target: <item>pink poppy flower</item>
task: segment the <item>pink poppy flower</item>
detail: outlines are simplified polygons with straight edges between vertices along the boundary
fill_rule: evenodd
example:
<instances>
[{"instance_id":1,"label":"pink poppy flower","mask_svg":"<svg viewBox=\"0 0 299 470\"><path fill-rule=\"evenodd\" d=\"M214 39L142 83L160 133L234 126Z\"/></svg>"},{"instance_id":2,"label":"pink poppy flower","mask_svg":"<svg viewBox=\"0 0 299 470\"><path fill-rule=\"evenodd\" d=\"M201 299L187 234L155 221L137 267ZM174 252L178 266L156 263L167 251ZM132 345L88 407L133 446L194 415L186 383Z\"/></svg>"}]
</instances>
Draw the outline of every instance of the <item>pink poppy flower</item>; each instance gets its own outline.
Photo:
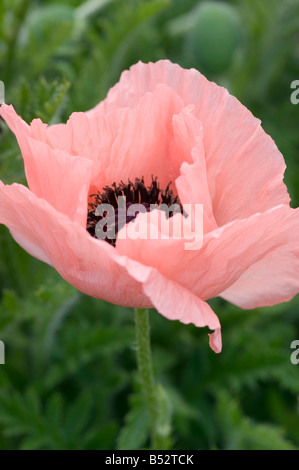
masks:
<instances>
[{"instance_id":1,"label":"pink poppy flower","mask_svg":"<svg viewBox=\"0 0 299 470\"><path fill-rule=\"evenodd\" d=\"M299 292L299 211L290 207L288 193L283 181L285 162L273 140L263 130L260 122L235 98L224 89L209 81L196 70L186 70L166 60L148 64L139 63L123 73L118 84L111 89L106 99L90 111L73 113L66 124L48 126L36 118L29 126L17 115L12 106L1 105L0 114L16 136L24 159L25 170L29 188L18 184L6 185L0 182L0 222L8 227L13 237L27 252L54 267L67 281L86 294L112 303L135 308L154 308L167 318L211 329L210 344L215 353L221 350L220 321L206 301L218 295L243 308L249 309L288 301ZM96 217L87 204L93 194L111 201L123 191L134 193L140 203L150 203L155 189L152 174L159 185L158 200L178 201L182 204L203 204L203 244L198 250L185 250L185 238L161 238L170 225L185 224L189 217L179 213L163 220L159 238L123 238L122 231L133 222L124 220L113 243L91 236L91 231L87 231L87 220ZM137 214L134 224L155 226L150 212ZM173 193L166 188L171 180Z\"/></svg>"}]
</instances>

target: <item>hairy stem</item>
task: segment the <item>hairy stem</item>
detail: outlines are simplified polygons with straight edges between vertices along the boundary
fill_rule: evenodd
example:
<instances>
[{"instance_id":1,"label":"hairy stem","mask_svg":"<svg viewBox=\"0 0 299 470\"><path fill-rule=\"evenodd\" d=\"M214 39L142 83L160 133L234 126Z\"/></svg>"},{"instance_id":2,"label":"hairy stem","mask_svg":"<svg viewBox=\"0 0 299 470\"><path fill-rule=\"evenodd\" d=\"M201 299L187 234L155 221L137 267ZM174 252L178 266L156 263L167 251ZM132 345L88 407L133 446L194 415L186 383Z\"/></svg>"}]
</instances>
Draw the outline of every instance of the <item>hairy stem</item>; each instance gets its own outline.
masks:
<instances>
[{"instance_id":1,"label":"hairy stem","mask_svg":"<svg viewBox=\"0 0 299 470\"><path fill-rule=\"evenodd\" d=\"M150 340L150 331L148 309L135 309L135 321L137 350L137 358L138 368L142 390L147 407L149 415L151 427L151 440L153 450L157 450L162 449L162 442L157 431L157 427L159 414L159 408L157 396L157 390L155 382L153 370L151 349Z\"/></svg>"}]
</instances>

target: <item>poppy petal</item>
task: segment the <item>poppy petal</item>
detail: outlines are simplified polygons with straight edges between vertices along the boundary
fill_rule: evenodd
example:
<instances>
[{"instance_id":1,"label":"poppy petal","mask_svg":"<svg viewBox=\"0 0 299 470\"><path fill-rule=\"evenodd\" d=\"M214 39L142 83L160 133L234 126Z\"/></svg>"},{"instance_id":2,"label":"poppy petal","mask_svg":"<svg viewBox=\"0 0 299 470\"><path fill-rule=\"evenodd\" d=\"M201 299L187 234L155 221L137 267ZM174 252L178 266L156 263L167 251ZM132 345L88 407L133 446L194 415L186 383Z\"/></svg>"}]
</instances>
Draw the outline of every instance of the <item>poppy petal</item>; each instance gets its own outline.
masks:
<instances>
[{"instance_id":1,"label":"poppy petal","mask_svg":"<svg viewBox=\"0 0 299 470\"><path fill-rule=\"evenodd\" d=\"M225 89L206 79L201 73L194 69L187 70L166 60L162 60L155 63L144 64L140 62L121 74L120 81L109 92L106 99L93 109L89 113L106 113L120 107L128 106L134 108L146 92L153 91L158 84L164 84L173 89L183 101L185 106L194 105L194 114L203 125L204 137L204 146L206 158L208 183L213 204L215 218L218 225L223 225L237 218L248 217L257 212L262 212L280 204L289 204L290 199L283 179L285 168L285 163L283 157L271 137L265 133L261 126L260 120L254 117L251 112Z\"/></svg>"}]
</instances>

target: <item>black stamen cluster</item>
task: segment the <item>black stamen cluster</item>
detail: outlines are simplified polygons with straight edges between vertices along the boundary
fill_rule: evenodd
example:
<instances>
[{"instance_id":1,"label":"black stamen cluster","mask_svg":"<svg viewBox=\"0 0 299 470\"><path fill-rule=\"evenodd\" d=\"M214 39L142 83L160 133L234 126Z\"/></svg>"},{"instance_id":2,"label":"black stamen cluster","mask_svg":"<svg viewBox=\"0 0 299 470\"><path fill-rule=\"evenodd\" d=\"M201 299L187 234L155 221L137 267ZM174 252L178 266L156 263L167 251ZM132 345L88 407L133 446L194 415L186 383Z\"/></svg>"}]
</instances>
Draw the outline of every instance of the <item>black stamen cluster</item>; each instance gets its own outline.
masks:
<instances>
[{"instance_id":1,"label":"black stamen cluster","mask_svg":"<svg viewBox=\"0 0 299 470\"><path fill-rule=\"evenodd\" d=\"M169 207L176 204L180 213L183 213L183 209L177 195L176 197L170 188L171 182L167 185L165 190L160 189L157 179L152 177L152 182L147 188L144 182L144 178L135 178L134 184L130 179L126 185L122 180L118 185L114 182L111 187L106 185L101 192L91 195L93 201L89 203L89 207L87 221L87 230L92 236L96 237L95 231L97 223L105 217L107 217L106 223L103 230L107 233L106 241L115 246L116 242L116 238L108 237L109 229L113 226L116 235L125 225L136 218L138 211L132 216L120 217L118 210L118 198L121 196L126 197L126 213L129 206L133 204L141 204L145 207L147 212L151 211L154 207L158 208L163 205ZM98 215L97 211L97 207L103 204L108 204L114 208L114 217L110 220L105 211L102 215ZM174 212L179 212L177 211L166 213L169 217L173 216Z\"/></svg>"}]
</instances>

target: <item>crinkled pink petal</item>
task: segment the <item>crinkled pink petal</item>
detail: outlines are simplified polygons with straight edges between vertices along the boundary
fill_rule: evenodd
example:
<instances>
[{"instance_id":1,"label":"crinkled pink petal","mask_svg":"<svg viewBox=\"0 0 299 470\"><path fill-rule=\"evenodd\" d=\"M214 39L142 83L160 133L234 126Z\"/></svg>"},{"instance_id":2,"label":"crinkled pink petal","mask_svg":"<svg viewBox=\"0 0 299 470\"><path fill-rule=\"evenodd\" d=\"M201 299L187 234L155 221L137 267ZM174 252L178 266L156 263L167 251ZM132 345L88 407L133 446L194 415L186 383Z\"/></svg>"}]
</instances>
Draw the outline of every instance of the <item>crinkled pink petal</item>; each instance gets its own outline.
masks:
<instances>
[{"instance_id":1,"label":"crinkled pink petal","mask_svg":"<svg viewBox=\"0 0 299 470\"><path fill-rule=\"evenodd\" d=\"M152 176L158 176L161 187L166 187L172 177L173 165L170 154L170 147L173 136L172 120L174 115L180 113L183 108L183 103L180 97L170 88L160 83L151 93L146 93L141 99L135 109L125 108L106 113L73 113L66 124L46 126L39 120L34 120L30 129L30 134L35 140L39 140L48 145L50 149L70 155L84 157L94 162L91 185L91 193L115 182L133 180L144 176L149 184ZM177 171L174 177L179 176Z\"/></svg>"},{"instance_id":2,"label":"crinkled pink petal","mask_svg":"<svg viewBox=\"0 0 299 470\"><path fill-rule=\"evenodd\" d=\"M202 125L186 107L180 115L174 116L173 122L174 130L173 153L173 160L178 162L181 157L182 162L180 169L180 175L175 181L176 186L180 200L182 204L203 204L203 219L204 233L215 229L217 226L213 213L212 203L208 185L206 168L205 153L203 143L204 138ZM191 163L190 156L192 157Z\"/></svg>"},{"instance_id":3,"label":"crinkled pink petal","mask_svg":"<svg viewBox=\"0 0 299 470\"><path fill-rule=\"evenodd\" d=\"M132 179L143 176L148 184L151 180L152 175L158 177L161 187L165 187L169 182L169 174L171 170L170 149L170 144L172 140L172 119L174 114L178 113L182 110L183 106L181 99L171 90L163 85L155 88L153 92L144 95L136 109L127 111L120 126L116 126L113 141L108 158L106 170L106 176L107 182L117 181ZM114 121L115 118L114 113L110 113L109 119Z\"/></svg>"},{"instance_id":4,"label":"crinkled pink petal","mask_svg":"<svg viewBox=\"0 0 299 470\"><path fill-rule=\"evenodd\" d=\"M238 306L245 309L249 309L266 306L272 306L284 302L290 301L299 291L299 247L296 238L298 238L298 213L297 216L297 224L295 220L288 222L289 228L293 233L283 249L279 247L268 252L265 256L255 263L250 266L233 285L221 293L221 297Z\"/></svg>"},{"instance_id":5,"label":"crinkled pink petal","mask_svg":"<svg viewBox=\"0 0 299 470\"><path fill-rule=\"evenodd\" d=\"M140 62L123 73L118 84L111 89L106 99L89 113L106 113L121 107L129 107L134 108L145 93L153 91L158 84L163 83L174 90L182 99L185 106L193 105L195 115L203 125L205 156L206 154L208 181L216 220L219 226L236 219L247 217L257 212L262 212L280 204L288 204L290 199L283 181L285 166L284 160L271 137L264 132L260 125L260 120L256 119L237 99L229 94L227 90L207 80L204 76L194 69L186 70L166 60L162 60L155 63L144 64Z\"/></svg>"},{"instance_id":6,"label":"crinkled pink petal","mask_svg":"<svg viewBox=\"0 0 299 470\"><path fill-rule=\"evenodd\" d=\"M120 265L125 266L130 275L142 284L144 292L158 312L170 320L178 320L183 323L187 324L191 323L199 327L208 327L216 332L210 335L209 343L211 347L216 353L220 352L222 347L221 338L221 329L219 320L209 305L205 302L180 285L166 278L154 268L144 266L126 257L124 257L119 260Z\"/></svg>"},{"instance_id":7,"label":"crinkled pink petal","mask_svg":"<svg viewBox=\"0 0 299 470\"><path fill-rule=\"evenodd\" d=\"M186 289L165 278L155 270L142 265L118 254L115 249L104 241L94 239L80 225L73 222L66 216L59 213L46 202L38 198L25 187L17 184L7 186L0 182L1 205L0 210L0 222L6 225L21 246L35 256L52 265L61 275L67 281L86 294L119 305L142 308L155 307L163 315L172 320L179 320L184 323L193 323L198 326L205 326L218 331L220 327L219 320L209 306ZM219 340L216 344L210 339L211 346L217 353L219 348Z\"/></svg>"},{"instance_id":8,"label":"crinkled pink petal","mask_svg":"<svg viewBox=\"0 0 299 470\"><path fill-rule=\"evenodd\" d=\"M182 216L178 214L168 220L160 210L145 214L140 214L135 218L136 239L130 238L130 233L125 239L124 230L120 231L116 246L116 250L122 255L135 260L144 265L154 267L164 276L183 286L204 300L217 296L238 281L251 266L267 258L268 253L276 253L274 259L278 262L276 268L268 272L268 282L260 283L260 291L270 297L271 293L278 302L294 296L299 290L299 240L298 236L299 218L299 211L283 205L262 213L256 214L246 219L237 220L204 235L202 248L198 249L186 249L187 238L166 238L168 233L181 233L176 229L170 230L169 226L179 226L186 222ZM286 264L277 261L284 259L290 263L287 272L285 268ZM156 238L150 237L152 233L157 233ZM160 219L154 216L160 212ZM249 296L249 287L246 294ZM187 233L182 230L182 234Z\"/></svg>"},{"instance_id":9,"label":"crinkled pink petal","mask_svg":"<svg viewBox=\"0 0 299 470\"><path fill-rule=\"evenodd\" d=\"M248 281L250 276L254 285L260 284L258 290L251 289L251 306L264 306L282 302L295 296L299 291L299 209L293 209L286 205L282 205L273 208L263 213L258 213L246 219L237 220L205 236L203 249L207 256L207 267L213 274L207 277L210 281L210 286L206 285L200 286L200 279L195 287L196 292L201 291L201 287L205 288L207 299L216 296L217 284L227 285L222 292L232 299L238 288L238 280L244 276ZM244 294L244 307L249 309L249 290L251 286L249 282L245 292L240 289L237 295L241 305L241 300ZM258 274L258 267L263 269L268 266L267 270ZM229 286L233 286L236 281L236 288L230 291ZM225 278L225 282L220 282L221 275Z\"/></svg>"},{"instance_id":10,"label":"crinkled pink petal","mask_svg":"<svg viewBox=\"0 0 299 470\"><path fill-rule=\"evenodd\" d=\"M222 341L221 330L222 329L218 328L211 334L209 334L209 344L212 350L213 349L215 353L220 353L222 349Z\"/></svg>"},{"instance_id":11,"label":"crinkled pink petal","mask_svg":"<svg viewBox=\"0 0 299 470\"><path fill-rule=\"evenodd\" d=\"M1 203L0 208L0 223L5 224L22 247L35 256L52 265L65 280L86 294L119 305L144 308L151 307L151 303L144 293L140 284L128 274L126 269L121 267L116 261L117 256L113 247L104 241L98 240L90 236L86 230L78 224L73 222L66 216L58 212L47 202L38 198L24 186L15 184L10 186L0 183L0 190Z\"/></svg>"},{"instance_id":12,"label":"crinkled pink petal","mask_svg":"<svg viewBox=\"0 0 299 470\"><path fill-rule=\"evenodd\" d=\"M39 197L49 202L58 211L67 215L73 220L79 223L83 226L86 226L87 211L87 203L93 167L93 163L83 158L70 156L67 152L57 149L51 148L45 143L32 137L33 131L37 128L41 131L46 127L41 121L33 123L33 128L27 125L15 112L12 106L2 105L0 109L0 113L16 136L24 158L25 170L28 183L31 191Z\"/></svg>"}]
</instances>

